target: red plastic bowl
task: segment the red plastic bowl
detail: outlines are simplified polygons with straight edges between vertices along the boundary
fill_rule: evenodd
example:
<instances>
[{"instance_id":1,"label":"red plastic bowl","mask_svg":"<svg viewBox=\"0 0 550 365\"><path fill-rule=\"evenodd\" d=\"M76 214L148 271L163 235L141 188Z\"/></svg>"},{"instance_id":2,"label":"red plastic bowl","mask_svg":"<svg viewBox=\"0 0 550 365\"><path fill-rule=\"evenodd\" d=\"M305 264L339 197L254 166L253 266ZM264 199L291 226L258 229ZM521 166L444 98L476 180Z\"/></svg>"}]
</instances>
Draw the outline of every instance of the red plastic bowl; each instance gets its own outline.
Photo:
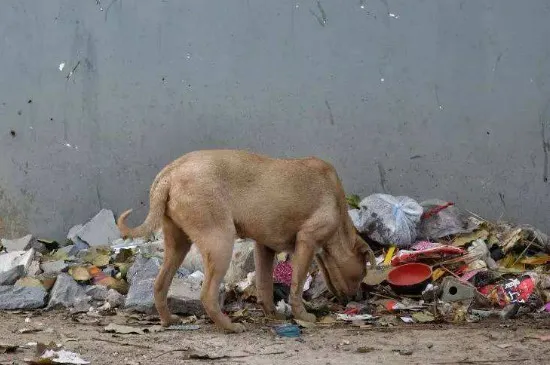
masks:
<instances>
[{"instance_id":1,"label":"red plastic bowl","mask_svg":"<svg viewBox=\"0 0 550 365\"><path fill-rule=\"evenodd\" d=\"M420 263L409 263L397 267L391 270L388 274L387 281L397 294L420 294L431 280L432 276L432 270L430 266Z\"/></svg>"}]
</instances>

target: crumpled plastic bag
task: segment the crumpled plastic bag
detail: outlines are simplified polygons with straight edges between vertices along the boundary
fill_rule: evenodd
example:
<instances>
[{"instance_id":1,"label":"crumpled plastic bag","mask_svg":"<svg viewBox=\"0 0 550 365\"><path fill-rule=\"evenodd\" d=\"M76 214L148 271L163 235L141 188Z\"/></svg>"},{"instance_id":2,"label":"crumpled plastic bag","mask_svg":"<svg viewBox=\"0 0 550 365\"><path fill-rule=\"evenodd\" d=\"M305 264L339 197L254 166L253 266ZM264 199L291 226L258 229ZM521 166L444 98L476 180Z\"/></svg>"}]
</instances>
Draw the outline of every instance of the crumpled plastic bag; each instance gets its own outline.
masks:
<instances>
[{"instance_id":1,"label":"crumpled plastic bag","mask_svg":"<svg viewBox=\"0 0 550 365\"><path fill-rule=\"evenodd\" d=\"M405 196L400 196L396 197L386 194L373 194L363 199L359 205L360 209L353 209L348 212L355 226L360 233L364 233L371 239L383 245L394 245L400 248L407 248L415 242L417 235L417 229L416 227L420 220L424 209L414 200Z\"/></svg>"},{"instance_id":2,"label":"crumpled plastic bag","mask_svg":"<svg viewBox=\"0 0 550 365\"><path fill-rule=\"evenodd\" d=\"M400 250L391 260L391 266L398 266L406 263L415 262L420 262L424 260L445 259L463 255L466 252L461 248L432 242L422 241L417 243L409 250Z\"/></svg>"},{"instance_id":3,"label":"crumpled plastic bag","mask_svg":"<svg viewBox=\"0 0 550 365\"><path fill-rule=\"evenodd\" d=\"M435 240L439 238L462 233L468 233L477 227L471 225L468 221L468 217L455 206L451 205L428 217L423 218L418 226L418 239ZM436 199L432 199L420 203L425 212L450 204L448 202Z\"/></svg>"}]
</instances>

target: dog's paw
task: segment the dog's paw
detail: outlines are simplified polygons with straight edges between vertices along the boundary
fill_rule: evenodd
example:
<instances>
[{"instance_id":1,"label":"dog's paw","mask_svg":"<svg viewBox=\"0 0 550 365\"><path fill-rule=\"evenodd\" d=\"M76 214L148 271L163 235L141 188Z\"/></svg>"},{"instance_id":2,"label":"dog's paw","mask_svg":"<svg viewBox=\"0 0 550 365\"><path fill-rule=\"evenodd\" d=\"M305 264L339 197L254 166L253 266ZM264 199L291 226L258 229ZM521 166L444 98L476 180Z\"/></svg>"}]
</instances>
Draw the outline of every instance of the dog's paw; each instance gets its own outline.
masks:
<instances>
[{"instance_id":1,"label":"dog's paw","mask_svg":"<svg viewBox=\"0 0 550 365\"><path fill-rule=\"evenodd\" d=\"M165 321L161 319L161 326L165 327L169 327L172 325L176 325L181 323L182 322L180 318L179 317L175 315L171 315L169 319L170 320Z\"/></svg>"},{"instance_id":2,"label":"dog's paw","mask_svg":"<svg viewBox=\"0 0 550 365\"><path fill-rule=\"evenodd\" d=\"M283 313L275 312L271 318L275 319L276 320L286 320L287 318L287 316Z\"/></svg>"},{"instance_id":3,"label":"dog's paw","mask_svg":"<svg viewBox=\"0 0 550 365\"><path fill-rule=\"evenodd\" d=\"M241 333L246 331L246 327L242 324L238 323L232 323L230 327L228 329L229 332L236 333Z\"/></svg>"},{"instance_id":4,"label":"dog's paw","mask_svg":"<svg viewBox=\"0 0 550 365\"><path fill-rule=\"evenodd\" d=\"M298 315L295 316L296 319L307 322L314 323L316 322L316 317L315 315L304 311Z\"/></svg>"}]
</instances>

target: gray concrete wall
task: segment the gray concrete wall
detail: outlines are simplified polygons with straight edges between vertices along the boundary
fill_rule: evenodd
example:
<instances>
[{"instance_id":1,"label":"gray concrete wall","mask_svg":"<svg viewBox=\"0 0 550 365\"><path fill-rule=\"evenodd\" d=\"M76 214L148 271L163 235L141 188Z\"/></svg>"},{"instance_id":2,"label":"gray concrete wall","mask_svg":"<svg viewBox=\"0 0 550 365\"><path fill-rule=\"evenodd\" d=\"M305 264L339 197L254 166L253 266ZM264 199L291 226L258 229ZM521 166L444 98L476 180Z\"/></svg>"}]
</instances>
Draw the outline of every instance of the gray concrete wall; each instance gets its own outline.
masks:
<instances>
[{"instance_id":1,"label":"gray concrete wall","mask_svg":"<svg viewBox=\"0 0 550 365\"><path fill-rule=\"evenodd\" d=\"M550 232L550 222L547 217L550 187L546 180L550 137L550 2L543 0L408 0L295 1L241 0L210 1L142 0L3 0L0 12L0 213L4 238L29 232L60 239L72 225L86 221L102 207L119 212L129 207L138 208L130 223L137 223L146 213L149 184L162 166L185 152L201 148L245 148L277 156L317 155L335 164L349 193L367 194L383 191L421 199L435 197L454 201L493 220L500 217L533 224Z\"/></svg>"}]
</instances>

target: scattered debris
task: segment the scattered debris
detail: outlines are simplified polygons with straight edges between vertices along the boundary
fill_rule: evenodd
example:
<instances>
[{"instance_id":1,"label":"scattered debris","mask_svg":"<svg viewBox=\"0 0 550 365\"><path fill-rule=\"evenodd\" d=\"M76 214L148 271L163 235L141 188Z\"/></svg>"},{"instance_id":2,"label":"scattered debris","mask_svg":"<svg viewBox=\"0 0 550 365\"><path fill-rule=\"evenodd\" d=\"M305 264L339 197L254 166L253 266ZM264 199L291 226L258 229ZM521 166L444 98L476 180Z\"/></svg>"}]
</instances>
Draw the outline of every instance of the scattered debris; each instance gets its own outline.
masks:
<instances>
[{"instance_id":1,"label":"scattered debris","mask_svg":"<svg viewBox=\"0 0 550 365\"><path fill-rule=\"evenodd\" d=\"M48 348L43 352L33 359L25 359L25 362L32 365L51 364L72 364L81 365L90 364L90 362L85 360L81 358L79 354L62 349L55 350Z\"/></svg>"},{"instance_id":2,"label":"scattered debris","mask_svg":"<svg viewBox=\"0 0 550 365\"><path fill-rule=\"evenodd\" d=\"M4 343L0 343L0 354L13 353L15 353L19 347L18 345Z\"/></svg>"},{"instance_id":3,"label":"scattered debris","mask_svg":"<svg viewBox=\"0 0 550 365\"><path fill-rule=\"evenodd\" d=\"M375 319L375 317L369 314L364 314L350 315L340 313L336 315L338 320L347 321L345 322L364 321L370 321Z\"/></svg>"},{"instance_id":4,"label":"scattered debris","mask_svg":"<svg viewBox=\"0 0 550 365\"><path fill-rule=\"evenodd\" d=\"M182 324L180 325L173 325L169 327L168 326L168 330L185 331L189 331L201 329L199 325L186 324Z\"/></svg>"},{"instance_id":5,"label":"scattered debris","mask_svg":"<svg viewBox=\"0 0 550 365\"><path fill-rule=\"evenodd\" d=\"M376 348L372 347L364 346L362 346L357 348L356 352L361 353L369 353L377 350Z\"/></svg>"},{"instance_id":6,"label":"scattered debris","mask_svg":"<svg viewBox=\"0 0 550 365\"><path fill-rule=\"evenodd\" d=\"M129 334L136 334L141 335L145 334L144 330L139 328L124 325L120 325L113 323L111 323L103 329L108 333Z\"/></svg>"}]
</instances>

